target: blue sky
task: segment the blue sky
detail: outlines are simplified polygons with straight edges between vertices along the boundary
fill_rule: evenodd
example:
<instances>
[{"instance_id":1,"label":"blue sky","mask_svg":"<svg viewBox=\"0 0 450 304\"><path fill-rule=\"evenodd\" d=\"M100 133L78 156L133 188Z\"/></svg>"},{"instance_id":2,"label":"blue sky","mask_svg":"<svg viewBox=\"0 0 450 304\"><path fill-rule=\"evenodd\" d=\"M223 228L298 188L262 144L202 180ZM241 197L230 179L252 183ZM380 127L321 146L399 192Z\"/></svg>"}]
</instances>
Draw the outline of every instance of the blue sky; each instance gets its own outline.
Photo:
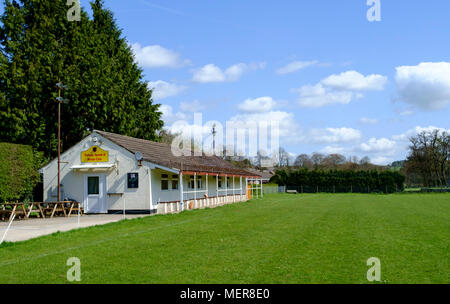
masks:
<instances>
[{"instance_id":1,"label":"blue sky","mask_svg":"<svg viewBox=\"0 0 450 304\"><path fill-rule=\"evenodd\" d=\"M419 131L434 128L450 129L449 117L450 83L450 2L446 0L421 1L413 0L381 0L381 22L369 22L366 17L367 9L366 0L261 1L222 0L218 1L178 0L163 1L153 0L106 0L105 4L113 12L124 35L135 50L137 59L144 70L146 78L155 89L156 102L163 104L164 117L167 127L180 118L192 123L192 112L199 111L203 113L203 121L214 120L222 122L229 120L280 120L280 145L293 154L319 152L337 152L347 155L368 156L376 163L385 164L405 157L407 152L407 138ZM82 1L82 7L88 8L88 1Z\"/></svg>"}]
</instances>

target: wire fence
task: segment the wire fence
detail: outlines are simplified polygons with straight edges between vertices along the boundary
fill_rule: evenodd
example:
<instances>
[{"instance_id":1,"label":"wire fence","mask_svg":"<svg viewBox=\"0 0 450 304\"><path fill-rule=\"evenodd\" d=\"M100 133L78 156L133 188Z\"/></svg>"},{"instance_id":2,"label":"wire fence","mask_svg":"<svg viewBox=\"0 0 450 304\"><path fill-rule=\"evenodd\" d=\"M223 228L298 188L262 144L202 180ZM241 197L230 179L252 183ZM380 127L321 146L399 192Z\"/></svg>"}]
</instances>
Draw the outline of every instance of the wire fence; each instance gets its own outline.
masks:
<instances>
[{"instance_id":1,"label":"wire fence","mask_svg":"<svg viewBox=\"0 0 450 304\"><path fill-rule=\"evenodd\" d=\"M346 186L342 185L325 185L327 186L319 185L314 186L308 185L300 185L298 186L286 186L285 192L308 193L386 193L384 194L390 193L401 192L402 189L396 187L388 186L383 186L379 187L375 186L365 186L363 187L355 185L350 185Z\"/></svg>"},{"instance_id":2,"label":"wire fence","mask_svg":"<svg viewBox=\"0 0 450 304\"><path fill-rule=\"evenodd\" d=\"M286 186L277 186L273 185L269 186L264 185L263 188L263 193L265 194L282 193L286 192Z\"/></svg>"}]
</instances>

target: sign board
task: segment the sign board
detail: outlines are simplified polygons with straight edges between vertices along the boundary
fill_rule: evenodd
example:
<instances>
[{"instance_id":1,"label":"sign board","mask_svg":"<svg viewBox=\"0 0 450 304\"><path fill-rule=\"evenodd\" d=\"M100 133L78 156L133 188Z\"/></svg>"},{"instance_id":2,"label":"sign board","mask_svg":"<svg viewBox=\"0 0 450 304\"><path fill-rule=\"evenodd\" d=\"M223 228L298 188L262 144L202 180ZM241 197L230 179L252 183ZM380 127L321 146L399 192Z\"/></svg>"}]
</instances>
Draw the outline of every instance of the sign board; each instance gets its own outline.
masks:
<instances>
[{"instance_id":1,"label":"sign board","mask_svg":"<svg viewBox=\"0 0 450 304\"><path fill-rule=\"evenodd\" d=\"M83 151L81 153L81 162L85 163L94 162L108 162L109 160L109 155L108 151L106 151L97 146L93 146L88 149L89 150Z\"/></svg>"}]
</instances>

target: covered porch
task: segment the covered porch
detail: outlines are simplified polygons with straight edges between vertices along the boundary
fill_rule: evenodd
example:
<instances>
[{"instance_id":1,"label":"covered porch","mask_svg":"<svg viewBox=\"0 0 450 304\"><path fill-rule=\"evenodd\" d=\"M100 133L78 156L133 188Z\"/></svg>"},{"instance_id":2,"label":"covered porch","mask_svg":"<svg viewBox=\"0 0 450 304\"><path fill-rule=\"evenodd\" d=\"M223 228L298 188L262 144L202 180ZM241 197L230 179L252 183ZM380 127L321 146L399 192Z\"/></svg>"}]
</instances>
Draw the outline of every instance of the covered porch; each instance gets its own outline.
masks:
<instances>
[{"instance_id":1,"label":"covered porch","mask_svg":"<svg viewBox=\"0 0 450 304\"><path fill-rule=\"evenodd\" d=\"M240 202L248 201L254 192L259 190L258 197L263 197L262 187L255 191L254 184L257 179L261 183L261 177L238 174L216 173L196 171L180 171L179 176L179 199L175 200L158 202L157 213L162 214L180 212L186 210L209 208Z\"/></svg>"}]
</instances>

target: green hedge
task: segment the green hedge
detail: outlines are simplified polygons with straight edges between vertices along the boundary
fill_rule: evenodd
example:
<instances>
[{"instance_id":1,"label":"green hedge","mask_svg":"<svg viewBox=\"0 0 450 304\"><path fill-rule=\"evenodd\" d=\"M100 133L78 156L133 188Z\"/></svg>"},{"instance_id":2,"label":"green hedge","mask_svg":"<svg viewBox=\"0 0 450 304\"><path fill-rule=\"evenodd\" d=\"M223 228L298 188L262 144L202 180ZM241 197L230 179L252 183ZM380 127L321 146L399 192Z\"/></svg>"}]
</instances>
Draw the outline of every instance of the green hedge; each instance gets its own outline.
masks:
<instances>
[{"instance_id":1,"label":"green hedge","mask_svg":"<svg viewBox=\"0 0 450 304\"><path fill-rule=\"evenodd\" d=\"M33 189L40 179L38 171L43 161L42 153L33 151L32 147L24 145L5 143L0 143L0 203L16 200L27 200L31 199Z\"/></svg>"},{"instance_id":2,"label":"green hedge","mask_svg":"<svg viewBox=\"0 0 450 304\"><path fill-rule=\"evenodd\" d=\"M370 192L379 192L390 193L398 191L403 191L405 178L401 173L392 171L361 171L339 170L324 171L316 170L311 171L307 169L302 169L298 170L278 170L271 180L281 186L285 186L289 189L295 189L302 192L361 192L365 193Z\"/></svg>"}]
</instances>

